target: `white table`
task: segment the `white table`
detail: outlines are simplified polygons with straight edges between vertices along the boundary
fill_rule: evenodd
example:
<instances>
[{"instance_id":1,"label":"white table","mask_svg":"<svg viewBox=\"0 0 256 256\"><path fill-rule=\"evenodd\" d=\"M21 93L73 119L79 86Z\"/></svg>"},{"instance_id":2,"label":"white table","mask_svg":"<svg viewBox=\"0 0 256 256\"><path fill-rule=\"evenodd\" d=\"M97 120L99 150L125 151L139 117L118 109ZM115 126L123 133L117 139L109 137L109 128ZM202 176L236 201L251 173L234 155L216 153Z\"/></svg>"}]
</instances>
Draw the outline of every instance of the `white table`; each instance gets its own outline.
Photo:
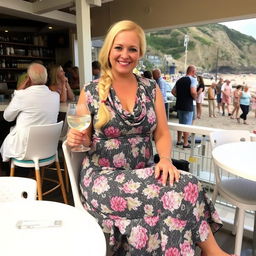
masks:
<instances>
[{"instance_id":1,"label":"white table","mask_svg":"<svg viewBox=\"0 0 256 256\"><path fill-rule=\"evenodd\" d=\"M73 256L90 256L94 255L101 256L106 256L106 245L104 233L94 218L85 211L71 206L55 202L43 201L29 201L24 200L14 202L0 203L0 255L7 256L12 256L16 255L23 256L44 256L48 255Z\"/></svg>"},{"instance_id":2,"label":"white table","mask_svg":"<svg viewBox=\"0 0 256 256\"><path fill-rule=\"evenodd\" d=\"M235 143L229 143L218 146L213 149L212 154L214 160L218 166L233 174L249 180L256 181L256 142L237 142Z\"/></svg>"}]
</instances>

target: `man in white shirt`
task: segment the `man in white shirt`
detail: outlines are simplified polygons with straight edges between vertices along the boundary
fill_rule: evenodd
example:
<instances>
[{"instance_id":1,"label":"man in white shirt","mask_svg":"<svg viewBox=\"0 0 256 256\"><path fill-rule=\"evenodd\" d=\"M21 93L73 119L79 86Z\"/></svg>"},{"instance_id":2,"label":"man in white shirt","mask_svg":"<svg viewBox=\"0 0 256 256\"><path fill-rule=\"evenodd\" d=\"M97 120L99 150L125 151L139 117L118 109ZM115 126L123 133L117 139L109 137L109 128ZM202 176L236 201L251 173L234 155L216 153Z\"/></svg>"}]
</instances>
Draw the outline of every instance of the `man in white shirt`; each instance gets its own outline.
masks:
<instances>
[{"instance_id":1,"label":"man in white shirt","mask_svg":"<svg viewBox=\"0 0 256 256\"><path fill-rule=\"evenodd\" d=\"M16 120L16 124L5 139L1 147L0 151L4 162L12 158L22 159L24 157L28 133L28 127L35 125L49 124L56 123L59 111L59 106L60 102L59 95L57 92L50 91L48 87L45 85L47 80L47 70L42 64L34 63L29 66L27 71L28 75L25 82L16 90L14 92L14 96L5 111L3 116L6 121L10 122Z\"/></svg>"}]
</instances>

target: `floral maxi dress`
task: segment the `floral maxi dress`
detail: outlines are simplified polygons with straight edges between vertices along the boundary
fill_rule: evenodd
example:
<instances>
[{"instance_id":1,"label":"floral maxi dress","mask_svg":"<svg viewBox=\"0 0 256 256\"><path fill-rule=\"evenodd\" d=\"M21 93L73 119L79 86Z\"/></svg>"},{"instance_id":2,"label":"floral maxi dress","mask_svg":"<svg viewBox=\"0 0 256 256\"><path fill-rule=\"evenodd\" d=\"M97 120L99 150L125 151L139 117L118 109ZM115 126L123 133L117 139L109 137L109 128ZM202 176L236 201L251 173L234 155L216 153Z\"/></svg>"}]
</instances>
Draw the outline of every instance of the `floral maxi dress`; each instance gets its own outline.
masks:
<instances>
[{"instance_id":1,"label":"floral maxi dress","mask_svg":"<svg viewBox=\"0 0 256 256\"><path fill-rule=\"evenodd\" d=\"M191 256L195 254L195 246L197 242L206 240L209 232L207 222L215 232L221 225L220 219L212 203L207 197L200 182L191 174L182 172L179 182L175 182L172 187L168 185L164 186L154 176L152 135L156 127L156 116L154 106L156 94L156 85L154 81L136 76L138 84L136 103L132 114L124 110L113 88L111 88L106 104L112 116L111 120L99 130L94 131L91 148L84 160L80 183L85 207L98 221L105 233L110 233L110 244L117 255L140 255ZM95 123L98 109L98 92L97 83L93 82L85 87L88 104Z\"/></svg>"}]
</instances>

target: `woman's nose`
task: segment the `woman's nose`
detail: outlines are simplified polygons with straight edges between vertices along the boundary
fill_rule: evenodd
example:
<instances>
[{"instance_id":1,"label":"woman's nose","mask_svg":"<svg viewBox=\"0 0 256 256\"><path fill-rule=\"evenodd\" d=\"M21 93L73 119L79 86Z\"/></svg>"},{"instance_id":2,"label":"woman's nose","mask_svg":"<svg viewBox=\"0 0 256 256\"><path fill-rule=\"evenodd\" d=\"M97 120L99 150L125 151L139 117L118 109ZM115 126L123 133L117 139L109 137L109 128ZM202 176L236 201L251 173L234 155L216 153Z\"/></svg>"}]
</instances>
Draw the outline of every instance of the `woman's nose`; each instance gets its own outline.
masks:
<instances>
[{"instance_id":1,"label":"woman's nose","mask_svg":"<svg viewBox=\"0 0 256 256\"><path fill-rule=\"evenodd\" d=\"M127 49L123 49L121 53L121 55L123 58L127 58L129 55L129 53Z\"/></svg>"}]
</instances>

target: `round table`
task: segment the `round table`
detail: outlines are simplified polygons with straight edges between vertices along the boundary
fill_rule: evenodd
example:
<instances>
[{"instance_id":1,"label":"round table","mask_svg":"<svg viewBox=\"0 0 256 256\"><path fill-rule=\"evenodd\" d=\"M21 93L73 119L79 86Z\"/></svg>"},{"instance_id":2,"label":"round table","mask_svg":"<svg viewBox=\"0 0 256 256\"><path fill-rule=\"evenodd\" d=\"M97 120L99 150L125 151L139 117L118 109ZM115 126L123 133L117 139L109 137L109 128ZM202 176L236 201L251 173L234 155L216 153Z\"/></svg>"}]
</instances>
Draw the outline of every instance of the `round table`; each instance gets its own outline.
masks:
<instances>
[{"instance_id":1,"label":"round table","mask_svg":"<svg viewBox=\"0 0 256 256\"><path fill-rule=\"evenodd\" d=\"M1 243L0 250L0 255L9 256L19 255L20 256L30 256L34 255L39 256L53 255L70 256L90 255L106 256L106 245L104 233L94 218L85 211L71 206L55 202L43 201L30 201L22 200L14 202L0 203L0 239Z\"/></svg>"},{"instance_id":2,"label":"round table","mask_svg":"<svg viewBox=\"0 0 256 256\"><path fill-rule=\"evenodd\" d=\"M249 180L256 181L256 142L237 142L233 143L229 143L218 146L213 149L212 154L214 160L216 164L220 167L233 174Z\"/></svg>"}]
</instances>

